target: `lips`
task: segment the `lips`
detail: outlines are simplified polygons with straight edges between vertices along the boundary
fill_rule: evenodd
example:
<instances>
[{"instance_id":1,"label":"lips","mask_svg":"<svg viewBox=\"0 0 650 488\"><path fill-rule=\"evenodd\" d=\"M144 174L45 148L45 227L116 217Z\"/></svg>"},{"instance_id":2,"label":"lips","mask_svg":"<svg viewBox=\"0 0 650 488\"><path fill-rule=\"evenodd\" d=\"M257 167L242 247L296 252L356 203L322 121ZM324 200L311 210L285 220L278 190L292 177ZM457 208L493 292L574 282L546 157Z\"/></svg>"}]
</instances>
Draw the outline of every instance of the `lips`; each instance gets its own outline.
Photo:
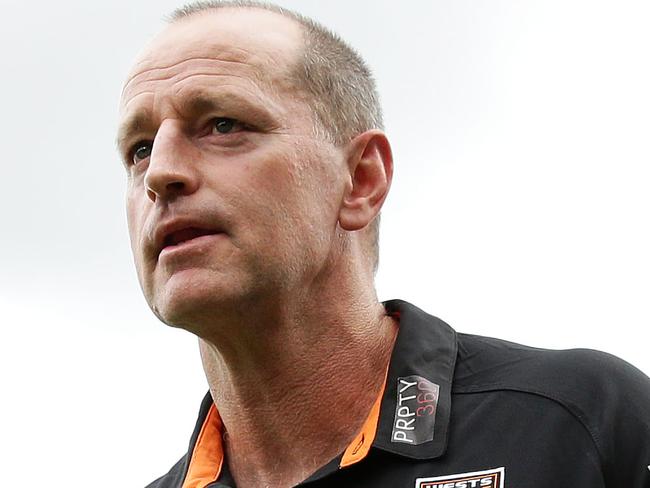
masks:
<instances>
[{"instance_id":1,"label":"lips","mask_svg":"<svg viewBox=\"0 0 650 488\"><path fill-rule=\"evenodd\" d=\"M182 217L164 222L160 222L154 229L147 241L151 255L157 259L163 250L169 248L174 248L183 244L205 236L215 235L225 233L222 226L214 222L214 218L209 219L185 218Z\"/></svg>"},{"instance_id":2,"label":"lips","mask_svg":"<svg viewBox=\"0 0 650 488\"><path fill-rule=\"evenodd\" d=\"M163 243L163 247L174 246L193 239L201 236L218 234L218 232L214 230L204 229L193 227L189 227L171 233L166 236Z\"/></svg>"}]
</instances>

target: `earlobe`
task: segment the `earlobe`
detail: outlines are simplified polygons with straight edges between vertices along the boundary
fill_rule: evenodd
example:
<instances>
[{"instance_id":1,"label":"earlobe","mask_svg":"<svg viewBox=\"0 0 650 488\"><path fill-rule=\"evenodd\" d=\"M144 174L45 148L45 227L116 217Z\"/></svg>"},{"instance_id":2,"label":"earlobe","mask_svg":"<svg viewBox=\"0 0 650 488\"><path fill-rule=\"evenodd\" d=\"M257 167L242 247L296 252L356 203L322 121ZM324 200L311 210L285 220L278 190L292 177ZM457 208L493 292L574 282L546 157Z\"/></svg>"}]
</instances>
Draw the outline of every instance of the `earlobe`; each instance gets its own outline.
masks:
<instances>
[{"instance_id":1,"label":"earlobe","mask_svg":"<svg viewBox=\"0 0 650 488\"><path fill-rule=\"evenodd\" d=\"M350 184L343 200L339 215L339 223L342 228L349 231L355 231L360 230L367 226L378 214L388 193L392 179L393 167L392 153L388 140L383 132L379 130L371 130L361 134L350 142L348 154L348 167L350 174Z\"/></svg>"}]
</instances>

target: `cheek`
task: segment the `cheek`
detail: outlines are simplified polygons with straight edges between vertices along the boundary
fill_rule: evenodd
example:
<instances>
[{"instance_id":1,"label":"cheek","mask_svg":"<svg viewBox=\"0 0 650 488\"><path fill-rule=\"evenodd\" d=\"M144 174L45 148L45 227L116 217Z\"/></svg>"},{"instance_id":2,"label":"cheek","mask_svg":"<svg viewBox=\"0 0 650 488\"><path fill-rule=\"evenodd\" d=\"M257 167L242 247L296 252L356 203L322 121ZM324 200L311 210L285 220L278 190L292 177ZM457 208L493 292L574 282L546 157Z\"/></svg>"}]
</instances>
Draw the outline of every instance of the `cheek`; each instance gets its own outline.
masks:
<instances>
[{"instance_id":1,"label":"cheek","mask_svg":"<svg viewBox=\"0 0 650 488\"><path fill-rule=\"evenodd\" d=\"M141 251L141 235L144 222L143 223L144 216L141 210L143 207L139 198L131 192L127 192L126 203L126 210L127 222L132 252L136 262L136 264L139 268L139 258Z\"/></svg>"},{"instance_id":2,"label":"cheek","mask_svg":"<svg viewBox=\"0 0 650 488\"><path fill-rule=\"evenodd\" d=\"M135 199L131 195L127 194L126 203L126 209L127 223L131 244L133 250L133 244L135 240L135 233L137 229L137 220Z\"/></svg>"},{"instance_id":3,"label":"cheek","mask_svg":"<svg viewBox=\"0 0 650 488\"><path fill-rule=\"evenodd\" d=\"M291 161L283 161L282 164L265 166L264 170L255 175L255 180L250 188L255 188L252 198L256 199L256 206L263 223L279 227L292 226L302 223L306 223L312 218L309 202L310 197L308 189L309 184L306 180L306 175Z\"/></svg>"},{"instance_id":4,"label":"cheek","mask_svg":"<svg viewBox=\"0 0 650 488\"><path fill-rule=\"evenodd\" d=\"M338 210L341 199L341 179L334 166L335 162L331 161L332 165L326 166L330 161L321 156L306 151L285 154L275 159L276 164L263 166L264 170L256 173L251 188L256 188L255 194L256 204L261 211L260 215L265 219L267 224L274 226L274 233L280 230L290 234L287 239L299 238L306 242L312 238L320 240L327 240L330 234L335 231L338 218Z\"/></svg>"}]
</instances>

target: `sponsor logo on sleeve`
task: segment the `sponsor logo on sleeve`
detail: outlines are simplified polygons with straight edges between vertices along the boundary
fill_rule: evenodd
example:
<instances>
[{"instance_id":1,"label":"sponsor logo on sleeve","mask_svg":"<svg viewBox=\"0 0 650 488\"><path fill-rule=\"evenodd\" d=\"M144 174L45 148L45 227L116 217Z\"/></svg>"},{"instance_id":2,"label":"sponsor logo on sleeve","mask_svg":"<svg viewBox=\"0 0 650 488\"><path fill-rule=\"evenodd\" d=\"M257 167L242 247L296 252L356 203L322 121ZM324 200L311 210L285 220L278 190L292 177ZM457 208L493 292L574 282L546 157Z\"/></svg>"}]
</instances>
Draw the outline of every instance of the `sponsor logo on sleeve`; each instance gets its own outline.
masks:
<instances>
[{"instance_id":1,"label":"sponsor logo on sleeve","mask_svg":"<svg viewBox=\"0 0 650 488\"><path fill-rule=\"evenodd\" d=\"M416 479L415 488L504 488L505 468L502 467L484 471L458 474L429 478L420 478Z\"/></svg>"},{"instance_id":2,"label":"sponsor logo on sleeve","mask_svg":"<svg viewBox=\"0 0 650 488\"><path fill-rule=\"evenodd\" d=\"M406 377L398 377L397 398L391 441L416 445L431 441L434 435L434 427L439 395L440 386L420 376L414 375Z\"/></svg>"}]
</instances>

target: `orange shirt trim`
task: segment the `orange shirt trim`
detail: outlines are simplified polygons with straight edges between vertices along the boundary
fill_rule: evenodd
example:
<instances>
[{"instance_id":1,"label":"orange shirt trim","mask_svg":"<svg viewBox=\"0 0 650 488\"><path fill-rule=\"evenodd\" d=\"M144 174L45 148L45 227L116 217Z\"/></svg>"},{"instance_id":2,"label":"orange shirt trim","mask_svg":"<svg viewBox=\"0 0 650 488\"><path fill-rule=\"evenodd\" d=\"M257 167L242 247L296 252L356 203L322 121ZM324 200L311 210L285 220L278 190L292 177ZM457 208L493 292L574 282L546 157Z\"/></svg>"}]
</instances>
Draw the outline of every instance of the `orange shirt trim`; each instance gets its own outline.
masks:
<instances>
[{"instance_id":1,"label":"orange shirt trim","mask_svg":"<svg viewBox=\"0 0 650 488\"><path fill-rule=\"evenodd\" d=\"M203 488L217 480L220 474L224 458L222 438L223 423L214 404L210 408L210 409L201 429L194 449L192 455L187 475L181 488Z\"/></svg>"},{"instance_id":2,"label":"orange shirt trim","mask_svg":"<svg viewBox=\"0 0 650 488\"><path fill-rule=\"evenodd\" d=\"M366 457L375 438L379 419L380 409L386 385L387 377L386 373L382 387L376 400L360 432L348 447L345 452L340 463L341 468L357 463Z\"/></svg>"}]
</instances>

